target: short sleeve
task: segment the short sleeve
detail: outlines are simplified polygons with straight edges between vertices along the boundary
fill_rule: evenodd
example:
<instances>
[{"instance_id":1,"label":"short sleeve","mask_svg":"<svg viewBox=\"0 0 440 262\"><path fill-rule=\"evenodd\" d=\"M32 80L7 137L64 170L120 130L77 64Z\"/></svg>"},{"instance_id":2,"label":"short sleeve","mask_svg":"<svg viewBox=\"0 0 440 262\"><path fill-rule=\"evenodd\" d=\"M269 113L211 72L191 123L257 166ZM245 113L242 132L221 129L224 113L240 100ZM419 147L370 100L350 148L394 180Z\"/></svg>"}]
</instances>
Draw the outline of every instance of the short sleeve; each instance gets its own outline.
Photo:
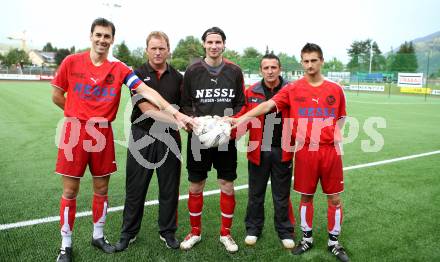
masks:
<instances>
[{"instance_id":1,"label":"short sleeve","mask_svg":"<svg viewBox=\"0 0 440 262\"><path fill-rule=\"evenodd\" d=\"M342 88L340 90L340 100L339 111L338 109L339 113L339 118L345 117L346 115L346 101L345 94Z\"/></svg>"},{"instance_id":2,"label":"short sleeve","mask_svg":"<svg viewBox=\"0 0 440 262\"><path fill-rule=\"evenodd\" d=\"M67 93L68 89L68 69L70 68L71 62L71 56L67 56L63 61L59 67L56 73L54 78L51 83L51 85L60 89Z\"/></svg>"},{"instance_id":3,"label":"short sleeve","mask_svg":"<svg viewBox=\"0 0 440 262\"><path fill-rule=\"evenodd\" d=\"M275 95L271 98L275 103L277 110L277 112L280 112L290 107L289 98L289 93L290 93L293 86L292 84L288 84L283 88Z\"/></svg>"}]
</instances>

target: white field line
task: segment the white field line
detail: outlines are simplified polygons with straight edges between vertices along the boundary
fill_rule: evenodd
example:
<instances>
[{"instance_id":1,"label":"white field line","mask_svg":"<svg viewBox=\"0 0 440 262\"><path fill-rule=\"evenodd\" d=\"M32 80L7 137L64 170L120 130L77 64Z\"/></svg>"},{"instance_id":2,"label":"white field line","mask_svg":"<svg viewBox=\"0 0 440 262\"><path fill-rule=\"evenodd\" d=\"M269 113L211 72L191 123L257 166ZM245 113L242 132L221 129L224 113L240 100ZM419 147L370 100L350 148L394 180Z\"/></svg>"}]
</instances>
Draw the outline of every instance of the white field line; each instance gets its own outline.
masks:
<instances>
[{"instance_id":1,"label":"white field line","mask_svg":"<svg viewBox=\"0 0 440 262\"><path fill-rule=\"evenodd\" d=\"M440 154L440 150L436 151L429 152L418 154L412 155L391 159L374 162L347 167L344 168L344 172L345 171L363 168L381 165L412 159L417 158L424 157L437 154ZM59 221L59 216L52 216L39 219L30 220L7 224L0 224L0 231L10 229L46 223ZM78 212L76 215L77 219L79 217L91 216L93 212L89 211L82 212ZM215 195L220 193L219 189L215 190L207 191L203 193L204 196ZM123 210L124 206L118 206L116 207L112 207L108 209L108 212L114 212ZM157 205L159 203L158 200L153 200L145 202L145 206ZM249 188L247 183L246 185L234 186L235 191ZM179 200L188 199L189 194L179 196Z\"/></svg>"}]
</instances>

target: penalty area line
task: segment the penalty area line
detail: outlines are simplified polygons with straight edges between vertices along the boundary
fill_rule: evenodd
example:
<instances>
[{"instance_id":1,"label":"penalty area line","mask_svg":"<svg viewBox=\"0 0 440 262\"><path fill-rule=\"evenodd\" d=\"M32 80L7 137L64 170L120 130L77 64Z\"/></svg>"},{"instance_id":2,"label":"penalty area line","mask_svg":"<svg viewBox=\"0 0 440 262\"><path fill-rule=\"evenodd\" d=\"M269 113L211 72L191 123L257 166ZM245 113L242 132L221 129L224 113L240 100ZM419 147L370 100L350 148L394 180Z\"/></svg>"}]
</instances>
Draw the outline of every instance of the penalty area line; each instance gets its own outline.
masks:
<instances>
[{"instance_id":1,"label":"penalty area line","mask_svg":"<svg viewBox=\"0 0 440 262\"><path fill-rule=\"evenodd\" d=\"M440 154L440 150L436 150L438 151L433 151L424 153L406 156L402 157L379 161L356 165L342 168L346 171L376 166L417 158ZM41 224L45 223L56 222L60 220L60 216L52 216L39 219L29 220L6 224L0 224L0 231L5 230L24 227L29 226ZM85 211L83 212L79 212L76 214L76 218L90 216L92 215L92 211ZM205 196L215 195L220 194L220 189L214 190L206 191L202 194ZM116 207L112 207L108 209L108 212L115 212L123 210L124 206L118 206ZM144 206L158 205L159 201L157 200L152 200L144 203ZM237 191L249 188L248 187L248 184L233 187ZM179 201L184 200L189 198L188 194L184 195L179 195Z\"/></svg>"}]
</instances>

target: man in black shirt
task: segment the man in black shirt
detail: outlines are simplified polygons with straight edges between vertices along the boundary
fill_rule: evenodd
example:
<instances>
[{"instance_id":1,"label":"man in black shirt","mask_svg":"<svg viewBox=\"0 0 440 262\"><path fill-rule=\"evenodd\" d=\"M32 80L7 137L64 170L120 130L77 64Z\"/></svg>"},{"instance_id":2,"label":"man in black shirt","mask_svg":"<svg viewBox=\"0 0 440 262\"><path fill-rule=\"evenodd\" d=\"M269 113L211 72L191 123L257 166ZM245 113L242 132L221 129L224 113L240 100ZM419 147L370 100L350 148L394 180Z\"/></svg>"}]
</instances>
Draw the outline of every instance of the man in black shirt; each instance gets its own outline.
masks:
<instances>
[{"instance_id":1,"label":"man in black shirt","mask_svg":"<svg viewBox=\"0 0 440 262\"><path fill-rule=\"evenodd\" d=\"M265 218L264 209L265 196L268 180L271 180L272 195L274 207L274 225L280 239L284 247L290 249L294 248L294 225L295 223L292 206L290 199L290 189L292 181L292 153L282 149L282 141L290 141L289 137L283 137L283 125L288 116L288 111L277 112L274 111L258 117L259 125L254 125L250 122L244 127L238 127L238 135L243 135L249 129L248 163L249 185L247 211L245 220L247 237L245 239L245 243L252 246L256 244L258 238L262 232ZM257 106L261 103L270 99L288 83L280 76L281 70L281 64L279 59L276 55L270 54L266 54L262 59L260 63L260 69L263 79L249 87L245 92L246 98L246 102L241 111L233 117L239 117Z\"/></svg>"},{"instance_id":2,"label":"man in black shirt","mask_svg":"<svg viewBox=\"0 0 440 262\"><path fill-rule=\"evenodd\" d=\"M155 169L157 174L159 189L159 216L158 220L160 239L164 241L167 247L177 249L181 245L174 235L177 229L177 211L181 166L180 156L181 142L180 135L174 120L168 115L161 112L154 106L146 100L135 95L132 99L134 104L131 120L131 135L127 154L126 177L126 195L121 234L121 238L115 247L117 251L124 251L135 239L140 230L147 190ZM135 70L135 74L144 82L153 88L171 104L180 105L181 88L183 76L166 62L170 51L169 39L165 33L153 30L146 39L148 61L139 68Z\"/></svg>"},{"instance_id":3,"label":"man in black shirt","mask_svg":"<svg viewBox=\"0 0 440 262\"><path fill-rule=\"evenodd\" d=\"M243 75L239 67L223 57L226 37L223 31L216 26L205 31L202 37L203 45L207 56L188 67L185 73L182 97L182 111L192 116L199 117L208 115L229 116L239 112L244 103L244 86ZM217 172L217 180L221 190L220 199L221 218L220 241L228 252L236 252L238 248L230 233L235 206L234 186L233 182L236 178L237 158L237 150L233 139L227 144L211 148L201 148L197 136L190 133L188 137L187 162L188 178L190 182L188 205L190 215L191 231L181 243L181 249L189 250L201 240L201 220L203 205L203 191L208 173L213 165Z\"/></svg>"}]
</instances>

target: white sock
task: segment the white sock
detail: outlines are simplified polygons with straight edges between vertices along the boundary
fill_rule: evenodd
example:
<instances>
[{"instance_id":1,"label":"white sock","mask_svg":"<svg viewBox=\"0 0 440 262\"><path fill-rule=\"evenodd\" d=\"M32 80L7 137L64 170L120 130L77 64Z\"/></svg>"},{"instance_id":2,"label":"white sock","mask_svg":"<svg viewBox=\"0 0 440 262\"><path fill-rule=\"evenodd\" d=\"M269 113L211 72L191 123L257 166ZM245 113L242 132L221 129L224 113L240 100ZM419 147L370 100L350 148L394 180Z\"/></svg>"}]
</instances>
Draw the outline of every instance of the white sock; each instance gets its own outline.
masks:
<instances>
[{"instance_id":1,"label":"white sock","mask_svg":"<svg viewBox=\"0 0 440 262\"><path fill-rule=\"evenodd\" d=\"M307 238L303 237L303 241L304 240L310 243L313 243L313 237Z\"/></svg>"},{"instance_id":2,"label":"white sock","mask_svg":"<svg viewBox=\"0 0 440 262\"><path fill-rule=\"evenodd\" d=\"M332 246L337 244L340 242L336 241L333 241L329 239L328 242L328 246Z\"/></svg>"},{"instance_id":3,"label":"white sock","mask_svg":"<svg viewBox=\"0 0 440 262\"><path fill-rule=\"evenodd\" d=\"M104 236L104 232L103 234L104 228L104 224L99 222L99 221L96 223L94 223L93 238L96 239L103 238Z\"/></svg>"},{"instance_id":4,"label":"white sock","mask_svg":"<svg viewBox=\"0 0 440 262\"><path fill-rule=\"evenodd\" d=\"M61 248L64 249L67 247L71 247L72 245L72 233L68 224L64 224L64 225L61 229L61 233L62 239Z\"/></svg>"}]
</instances>

